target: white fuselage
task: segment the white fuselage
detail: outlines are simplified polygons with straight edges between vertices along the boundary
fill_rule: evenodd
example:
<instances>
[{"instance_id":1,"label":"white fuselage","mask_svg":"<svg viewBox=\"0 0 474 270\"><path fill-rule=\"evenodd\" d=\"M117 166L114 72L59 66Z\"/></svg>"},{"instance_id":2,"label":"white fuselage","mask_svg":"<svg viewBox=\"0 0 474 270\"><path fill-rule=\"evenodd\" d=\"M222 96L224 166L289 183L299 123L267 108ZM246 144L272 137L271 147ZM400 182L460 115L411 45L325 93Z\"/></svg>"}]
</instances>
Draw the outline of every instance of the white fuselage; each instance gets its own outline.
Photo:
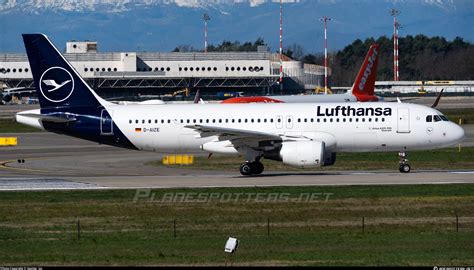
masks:
<instances>
[{"instance_id":1,"label":"white fuselage","mask_svg":"<svg viewBox=\"0 0 474 270\"><path fill-rule=\"evenodd\" d=\"M150 105L109 105L107 109L118 127L138 149L161 152L183 152L200 151L203 144L215 140L217 136L201 137L197 131L186 126L196 125L263 132L285 137L320 139L331 145L336 152L401 151L441 148L458 143L464 136L463 128L449 121L427 122L427 115L442 115L438 110L414 104L378 102L380 103L328 103L306 104L233 104L224 105L215 104L154 106Z\"/></svg>"}]
</instances>

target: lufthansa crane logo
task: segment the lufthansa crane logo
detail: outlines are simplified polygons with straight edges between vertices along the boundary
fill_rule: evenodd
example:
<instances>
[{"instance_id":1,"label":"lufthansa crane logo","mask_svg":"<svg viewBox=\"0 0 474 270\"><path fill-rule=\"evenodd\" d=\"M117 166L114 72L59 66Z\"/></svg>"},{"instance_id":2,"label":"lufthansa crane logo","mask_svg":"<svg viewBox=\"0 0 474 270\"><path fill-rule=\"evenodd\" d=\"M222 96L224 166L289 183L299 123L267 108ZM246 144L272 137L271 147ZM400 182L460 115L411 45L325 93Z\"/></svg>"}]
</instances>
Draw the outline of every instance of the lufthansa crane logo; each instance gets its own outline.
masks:
<instances>
[{"instance_id":1,"label":"lufthansa crane logo","mask_svg":"<svg viewBox=\"0 0 474 270\"><path fill-rule=\"evenodd\" d=\"M61 67L51 67L44 72L41 77L39 86L41 94L48 100L56 103L64 101L70 97L74 89L74 81L72 76L69 71Z\"/></svg>"}]
</instances>

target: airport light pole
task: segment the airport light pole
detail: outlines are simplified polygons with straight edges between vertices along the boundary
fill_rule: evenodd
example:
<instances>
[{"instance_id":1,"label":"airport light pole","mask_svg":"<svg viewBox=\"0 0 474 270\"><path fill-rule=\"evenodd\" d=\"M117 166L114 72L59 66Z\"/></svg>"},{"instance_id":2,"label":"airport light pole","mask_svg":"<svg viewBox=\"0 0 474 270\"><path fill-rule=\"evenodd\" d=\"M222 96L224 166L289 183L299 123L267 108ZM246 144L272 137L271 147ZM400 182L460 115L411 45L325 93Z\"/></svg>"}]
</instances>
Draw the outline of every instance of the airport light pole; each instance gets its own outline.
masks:
<instances>
[{"instance_id":1,"label":"airport light pole","mask_svg":"<svg viewBox=\"0 0 474 270\"><path fill-rule=\"evenodd\" d=\"M324 62L325 70L325 93L327 96L328 88L328 71L327 73L328 66L327 47L327 21L329 21L332 19L330 18L325 16L321 18L320 17L320 21L323 21L324 25L324 31L325 49L325 58Z\"/></svg>"},{"instance_id":2,"label":"airport light pole","mask_svg":"<svg viewBox=\"0 0 474 270\"><path fill-rule=\"evenodd\" d=\"M204 24L205 27L204 32L205 39L204 42L204 52L207 53L207 23L210 19L210 17L206 12L203 16Z\"/></svg>"},{"instance_id":3,"label":"airport light pole","mask_svg":"<svg viewBox=\"0 0 474 270\"><path fill-rule=\"evenodd\" d=\"M282 29L283 25L282 14L282 0L280 0L280 29L279 27L280 32L279 39L280 45L279 49L280 59L280 78L279 76L280 90L281 94L283 94L283 64L282 45Z\"/></svg>"},{"instance_id":4,"label":"airport light pole","mask_svg":"<svg viewBox=\"0 0 474 270\"><path fill-rule=\"evenodd\" d=\"M399 61L398 42L398 30L401 26L397 21L397 17L400 13L401 12L395 9L391 9L391 16L393 16L394 20L393 38L394 46L394 81L399 81Z\"/></svg>"}]
</instances>

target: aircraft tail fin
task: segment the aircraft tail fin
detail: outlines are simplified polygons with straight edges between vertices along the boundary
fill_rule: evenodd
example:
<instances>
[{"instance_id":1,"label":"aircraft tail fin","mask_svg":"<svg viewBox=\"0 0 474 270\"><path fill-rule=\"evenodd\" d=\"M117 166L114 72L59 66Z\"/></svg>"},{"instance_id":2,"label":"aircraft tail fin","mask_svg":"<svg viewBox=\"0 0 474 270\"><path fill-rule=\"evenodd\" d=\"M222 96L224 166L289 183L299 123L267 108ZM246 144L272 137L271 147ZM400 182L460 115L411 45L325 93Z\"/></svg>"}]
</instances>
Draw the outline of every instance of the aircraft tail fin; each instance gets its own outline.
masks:
<instances>
[{"instance_id":1,"label":"aircraft tail fin","mask_svg":"<svg viewBox=\"0 0 474 270\"><path fill-rule=\"evenodd\" d=\"M369 49L369 50L359 71L356 78L351 90L353 95L358 96L374 96L375 83L377 70L378 59L380 53L378 44L372 44Z\"/></svg>"},{"instance_id":2,"label":"aircraft tail fin","mask_svg":"<svg viewBox=\"0 0 474 270\"><path fill-rule=\"evenodd\" d=\"M78 73L44 34L23 34L23 38L33 77L36 90L41 108L73 107L80 106L97 106L104 105L109 103L98 96L87 84Z\"/></svg>"}]
</instances>

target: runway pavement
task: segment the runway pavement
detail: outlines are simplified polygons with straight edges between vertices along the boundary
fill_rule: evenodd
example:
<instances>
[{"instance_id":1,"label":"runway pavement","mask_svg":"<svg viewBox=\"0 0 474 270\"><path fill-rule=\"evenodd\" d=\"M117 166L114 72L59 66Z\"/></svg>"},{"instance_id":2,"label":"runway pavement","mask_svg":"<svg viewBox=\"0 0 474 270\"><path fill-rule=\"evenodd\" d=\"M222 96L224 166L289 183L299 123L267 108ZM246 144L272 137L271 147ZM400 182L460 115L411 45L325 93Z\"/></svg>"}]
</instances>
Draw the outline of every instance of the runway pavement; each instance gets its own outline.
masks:
<instances>
[{"instance_id":1,"label":"runway pavement","mask_svg":"<svg viewBox=\"0 0 474 270\"><path fill-rule=\"evenodd\" d=\"M65 136L44 132L40 133L1 134L3 136L17 136L20 144L16 147L6 147L0 148L0 190L110 189L121 188L151 188L198 187L286 186L323 185L350 185L395 184L474 183L474 170L454 171L414 171L408 174L401 174L397 171L355 172L332 172L318 171L296 172L275 172L267 171L262 176L245 177L240 175L237 169L233 171L209 171L181 168L156 167L146 163L161 159L161 154L128 150L101 145ZM466 132L468 136L466 145L474 146L474 125L466 125ZM24 158L25 163L17 163Z\"/></svg>"}]
</instances>

